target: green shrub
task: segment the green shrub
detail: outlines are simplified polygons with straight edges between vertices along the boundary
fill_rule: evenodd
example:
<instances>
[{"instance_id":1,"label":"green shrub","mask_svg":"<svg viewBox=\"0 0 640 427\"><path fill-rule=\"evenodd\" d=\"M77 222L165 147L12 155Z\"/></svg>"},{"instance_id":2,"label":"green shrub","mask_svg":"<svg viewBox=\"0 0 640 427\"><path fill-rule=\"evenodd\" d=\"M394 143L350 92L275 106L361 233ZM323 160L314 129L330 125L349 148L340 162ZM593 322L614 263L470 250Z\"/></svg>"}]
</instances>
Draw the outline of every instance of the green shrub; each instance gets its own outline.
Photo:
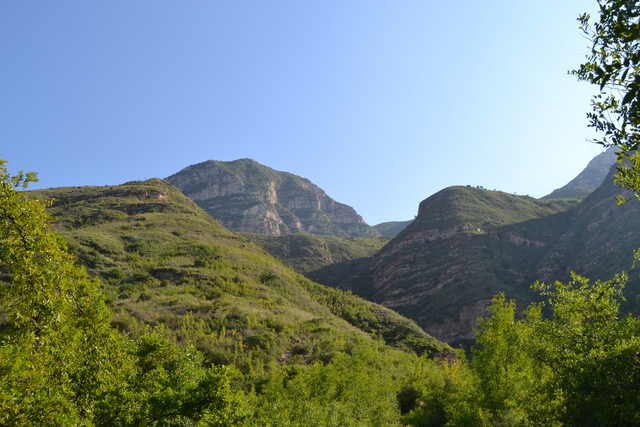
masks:
<instances>
[{"instance_id":1,"label":"green shrub","mask_svg":"<svg viewBox=\"0 0 640 427\"><path fill-rule=\"evenodd\" d=\"M259 334L253 335L247 338L247 341L252 348L259 347L265 349L269 348L275 344L274 336L270 333L263 333Z\"/></svg>"},{"instance_id":2,"label":"green shrub","mask_svg":"<svg viewBox=\"0 0 640 427\"><path fill-rule=\"evenodd\" d=\"M291 351L292 355L306 355L310 354L311 350L311 346L312 347L310 343L301 343L293 346L290 351Z\"/></svg>"},{"instance_id":3,"label":"green shrub","mask_svg":"<svg viewBox=\"0 0 640 427\"><path fill-rule=\"evenodd\" d=\"M152 294L147 291L143 291L139 296L139 301L148 301L152 299Z\"/></svg>"},{"instance_id":4,"label":"green shrub","mask_svg":"<svg viewBox=\"0 0 640 427\"><path fill-rule=\"evenodd\" d=\"M260 275L259 279L261 283L266 284L267 284L277 279L278 277L276 274L271 271L265 271Z\"/></svg>"},{"instance_id":5,"label":"green shrub","mask_svg":"<svg viewBox=\"0 0 640 427\"><path fill-rule=\"evenodd\" d=\"M121 269L117 268L113 268L105 275L109 278L115 279L117 280L121 280L127 277L126 273L124 273Z\"/></svg>"},{"instance_id":6,"label":"green shrub","mask_svg":"<svg viewBox=\"0 0 640 427\"><path fill-rule=\"evenodd\" d=\"M153 278L148 272L145 271L141 272L137 272L131 275L129 279L130 283L145 283L151 281L153 281Z\"/></svg>"},{"instance_id":7,"label":"green shrub","mask_svg":"<svg viewBox=\"0 0 640 427\"><path fill-rule=\"evenodd\" d=\"M194 262L194 267L199 268L206 268L208 265L209 264L207 260L203 259L196 259Z\"/></svg>"}]
</instances>

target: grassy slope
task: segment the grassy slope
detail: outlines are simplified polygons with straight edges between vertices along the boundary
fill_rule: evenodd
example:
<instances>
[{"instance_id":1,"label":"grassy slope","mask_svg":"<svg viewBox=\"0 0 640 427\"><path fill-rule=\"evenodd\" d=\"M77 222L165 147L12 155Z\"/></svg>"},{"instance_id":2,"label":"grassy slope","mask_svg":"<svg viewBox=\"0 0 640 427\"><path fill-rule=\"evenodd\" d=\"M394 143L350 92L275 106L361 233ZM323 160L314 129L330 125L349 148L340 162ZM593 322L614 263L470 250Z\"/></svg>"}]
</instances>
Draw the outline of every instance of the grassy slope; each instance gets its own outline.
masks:
<instances>
[{"instance_id":1,"label":"grassy slope","mask_svg":"<svg viewBox=\"0 0 640 427\"><path fill-rule=\"evenodd\" d=\"M234 363L247 376L256 380L276 360L287 359L288 363L308 363L314 360L323 360L361 340L369 340L372 333L397 347L439 352L444 346L426 334L412 322L383 307L375 305L352 295L313 283L276 260L247 238L230 233L172 186L158 179L109 187L71 187L28 192L30 197L56 200L50 210L58 220L56 227L67 242L70 250L94 277L100 277L105 297L115 313L113 323L121 329L134 334L142 330L144 325L162 326L178 341L195 343L213 363Z\"/></svg>"},{"instance_id":2,"label":"grassy slope","mask_svg":"<svg viewBox=\"0 0 640 427\"><path fill-rule=\"evenodd\" d=\"M412 225L407 227L407 231L415 226L422 227L445 227L449 225L468 224L475 228L486 229L495 229L499 227L520 223L528 220L540 218L564 211L578 204L578 200L557 199L553 200L541 200L525 196L518 196L498 191L494 191L458 186L445 189L421 203L418 216ZM441 221L436 224L432 221Z\"/></svg>"},{"instance_id":3,"label":"grassy slope","mask_svg":"<svg viewBox=\"0 0 640 427\"><path fill-rule=\"evenodd\" d=\"M582 199L595 190L577 187L562 187L564 188L557 189L542 198L544 200L549 199L572 198L577 198Z\"/></svg>"},{"instance_id":4,"label":"grassy slope","mask_svg":"<svg viewBox=\"0 0 640 427\"><path fill-rule=\"evenodd\" d=\"M374 238L343 238L313 235L304 233L282 236L269 236L257 234L245 233L242 234L264 248L272 255L279 258L283 263L312 280L327 286L339 288L343 283L359 273L362 269L368 265L373 255L392 239L388 237Z\"/></svg>"}]
</instances>

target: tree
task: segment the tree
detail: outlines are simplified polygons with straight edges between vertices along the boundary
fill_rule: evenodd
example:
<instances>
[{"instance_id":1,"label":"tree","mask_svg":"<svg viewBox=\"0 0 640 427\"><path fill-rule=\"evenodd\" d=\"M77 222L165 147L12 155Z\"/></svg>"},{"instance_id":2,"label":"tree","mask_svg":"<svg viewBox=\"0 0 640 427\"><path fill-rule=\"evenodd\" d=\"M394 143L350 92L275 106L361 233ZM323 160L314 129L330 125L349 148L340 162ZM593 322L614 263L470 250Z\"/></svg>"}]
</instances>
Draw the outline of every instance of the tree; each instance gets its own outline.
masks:
<instances>
[{"instance_id":1,"label":"tree","mask_svg":"<svg viewBox=\"0 0 640 427\"><path fill-rule=\"evenodd\" d=\"M0 267L5 274L1 285L0 306L5 317L3 324L0 373L2 380L0 391L0 424L29 425L81 424L93 408L93 396L110 389L119 378L105 374L114 372L114 363L120 356L109 326L110 314L98 295L96 286L64 250L64 245L55 233L48 232L51 224L43 203L27 199L17 189L26 189L29 182L36 181L36 174L20 174L10 177L5 166L6 161L0 160Z\"/></svg>"},{"instance_id":2,"label":"tree","mask_svg":"<svg viewBox=\"0 0 640 427\"><path fill-rule=\"evenodd\" d=\"M599 86L600 91L592 100L592 112L588 114L590 126L605 134L603 138L595 141L607 147L614 146L620 148L618 172L616 176L616 183L622 187L633 191L636 195L640 194L640 155L637 151L640 145L640 6L636 1L626 0L598 0L600 11L599 20L592 27L588 13L579 16L580 28L592 43L591 52L586 56L587 61L571 73L577 76L579 81L586 81ZM620 195L619 202L628 200Z\"/></svg>"},{"instance_id":3,"label":"tree","mask_svg":"<svg viewBox=\"0 0 640 427\"><path fill-rule=\"evenodd\" d=\"M192 349L186 349L170 343L157 332L149 332L135 342L120 334L110 326L111 314L98 290L98 282L90 279L83 268L76 264L58 235L50 230L52 220L45 210L46 205L38 200L29 200L21 190L36 180L36 175L20 173L13 177L8 174L5 160L0 159L0 282L0 426L43 425L96 425L135 426L192 424L204 419L208 425L237 425L241 418L241 395L231 390L230 381L232 372L226 367L203 369L202 356Z\"/></svg>"},{"instance_id":4,"label":"tree","mask_svg":"<svg viewBox=\"0 0 640 427\"><path fill-rule=\"evenodd\" d=\"M629 316L618 320L618 300L623 299L622 292L626 279L625 273L612 280L589 285L588 280L574 274L569 284L557 283L553 286L536 285L538 290L550 297L554 318L545 320L540 317L534 322L537 339L529 343L536 357L548 364L556 374L556 380L550 384L552 390L562 390L565 408L564 420L575 424L610 425L638 425L640 408L640 320ZM592 112L588 114L590 125L605 136L597 142L607 147L614 146L620 148L616 184L633 192L640 200L640 75L640 3L629 0L598 0L600 11L599 20L591 27L589 14L579 16L580 28L592 43L586 62L572 72L579 80L598 85L600 91L592 100ZM618 196L619 203L627 202L627 197ZM640 249L635 254L636 260L640 260Z\"/></svg>"},{"instance_id":5,"label":"tree","mask_svg":"<svg viewBox=\"0 0 640 427\"><path fill-rule=\"evenodd\" d=\"M506 302L504 294L499 294L493 298L490 308L491 317L480 320L475 330L477 345L472 348L473 360L473 368L477 381L477 389L480 395L480 405L488 415L492 423L498 423L502 425L513 425L519 423L524 417L522 406L524 401L528 399L527 395L532 382L534 361L523 350L523 343L527 338L527 330L524 325L515 322L515 301Z\"/></svg>"},{"instance_id":6,"label":"tree","mask_svg":"<svg viewBox=\"0 0 640 427\"><path fill-rule=\"evenodd\" d=\"M562 404L550 409L556 413L550 417L570 425L598 426L609 425L639 425L640 418L640 321L630 315L619 319L619 302L627 276L617 276L613 280L591 284L584 278L572 273L572 279L567 285L560 282L550 285L536 283L535 289L548 297L552 314L551 318L542 317L539 305L530 307L524 324L532 328L524 347L532 357L550 368L553 373L537 390L545 395L545 401L550 402L561 400ZM535 408L536 415L540 415L540 408ZM541 425L551 425L548 419Z\"/></svg>"}]
</instances>

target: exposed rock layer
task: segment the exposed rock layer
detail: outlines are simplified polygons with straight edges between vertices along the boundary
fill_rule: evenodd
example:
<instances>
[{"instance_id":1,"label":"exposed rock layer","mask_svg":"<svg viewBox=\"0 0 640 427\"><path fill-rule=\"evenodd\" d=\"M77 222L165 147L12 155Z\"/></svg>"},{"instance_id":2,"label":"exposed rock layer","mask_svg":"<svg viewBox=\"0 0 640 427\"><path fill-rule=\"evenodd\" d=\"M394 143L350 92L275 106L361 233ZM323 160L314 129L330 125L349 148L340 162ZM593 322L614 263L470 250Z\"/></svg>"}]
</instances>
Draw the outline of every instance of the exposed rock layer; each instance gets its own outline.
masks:
<instances>
[{"instance_id":1,"label":"exposed rock layer","mask_svg":"<svg viewBox=\"0 0 640 427\"><path fill-rule=\"evenodd\" d=\"M333 200L321 189L306 179L289 173L275 171L249 159L243 159L230 162L208 161L188 167L166 179L229 229L233 231L275 235L284 235L301 232L342 237L378 237L380 233L366 224L353 208Z\"/></svg>"}]
</instances>

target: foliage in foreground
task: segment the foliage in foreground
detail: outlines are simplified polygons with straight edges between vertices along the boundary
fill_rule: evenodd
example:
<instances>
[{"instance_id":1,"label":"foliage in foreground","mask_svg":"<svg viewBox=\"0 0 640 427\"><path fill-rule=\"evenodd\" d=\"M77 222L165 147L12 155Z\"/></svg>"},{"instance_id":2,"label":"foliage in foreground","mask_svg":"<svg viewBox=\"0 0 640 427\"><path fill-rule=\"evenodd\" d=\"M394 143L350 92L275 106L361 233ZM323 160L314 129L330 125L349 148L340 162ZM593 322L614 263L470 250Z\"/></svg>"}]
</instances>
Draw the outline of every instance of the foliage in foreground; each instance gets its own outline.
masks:
<instances>
[{"instance_id":1,"label":"foliage in foreground","mask_svg":"<svg viewBox=\"0 0 640 427\"><path fill-rule=\"evenodd\" d=\"M472 362L467 362L463 353L434 360L418 356L405 342L403 351L384 345L390 338L333 332L316 321L308 332L323 331L322 340L299 341L277 362L271 358L257 364L253 358L279 348L273 334L261 332L234 339L235 363L243 361L246 373L239 378L231 368L205 363L203 354L187 344L181 347L171 342L177 334L158 323L154 330L141 324L133 335L123 335L111 326L111 315L95 282L73 260L52 228L42 203L24 198L16 189L35 178L31 176L9 177L2 162L1 213L0 232L2 236L2 339L0 365L0 422L4 425L234 425L311 426L410 425L417 426L638 425L640 409L640 322L633 317L617 318L625 277L589 285L587 280L575 275L569 284L537 285L536 289L549 299L550 316L542 316L543 305L531 305L521 320L515 321L515 304L497 295L491 308L491 317L480 322ZM316 302L335 311L354 324L380 321L359 309L350 296L305 281L304 285ZM249 322L242 331L261 326L254 316L234 319ZM263 272L261 282L273 285L276 278ZM403 325L395 322L381 329L388 333ZM226 327L212 339L226 341ZM245 284L238 291L260 293ZM145 251L142 245L135 251L137 257Z\"/></svg>"},{"instance_id":2,"label":"foliage in foreground","mask_svg":"<svg viewBox=\"0 0 640 427\"><path fill-rule=\"evenodd\" d=\"M515 302L506 302L503 295L496 296L490 309L492 316L481 321L477 329L477 345L473 350L472 364L459 363L456 372L446 368L453 386L443 405L445 416L441 423L422 425L509 426L631 426L640 424L640 321L632 316L618 317L619 300L622 296L625 277L617 277L610 281L589 284L587 279L574 275L572 281L566 284L557 282L553 285L537 284L533 287L549 298L550 316L542 316L543 305L532 305L526 310L522 319L515 322ZM418 418L421 411L432 413L433 407L415 410L410 416Z\"/></svg>"},{"instance_id":3,"label":"foliage in foreground","mask_svg":"<svg viewBox=\"0 0 640 427\"><path fill-rule=\"evenodd\" d=\"M230 388L232 371L225 367L203 369L202 356L189 349L172 344L159 333L147 333L134 342L111 327L111 315L98 291L97 282L90 280L83 268L77 266L57 234L47 231L52 227L43 203L26 199L16 190L35 180L34 174L8 176L4 160L0 160L0 207L1 269L5 274L1 286L2 328L0 339L0 425L98 425L137 426L157 424L176 425L203 420L210 425L234 425L242 416L241 396Z\"/></svg>"}]
</instances>

